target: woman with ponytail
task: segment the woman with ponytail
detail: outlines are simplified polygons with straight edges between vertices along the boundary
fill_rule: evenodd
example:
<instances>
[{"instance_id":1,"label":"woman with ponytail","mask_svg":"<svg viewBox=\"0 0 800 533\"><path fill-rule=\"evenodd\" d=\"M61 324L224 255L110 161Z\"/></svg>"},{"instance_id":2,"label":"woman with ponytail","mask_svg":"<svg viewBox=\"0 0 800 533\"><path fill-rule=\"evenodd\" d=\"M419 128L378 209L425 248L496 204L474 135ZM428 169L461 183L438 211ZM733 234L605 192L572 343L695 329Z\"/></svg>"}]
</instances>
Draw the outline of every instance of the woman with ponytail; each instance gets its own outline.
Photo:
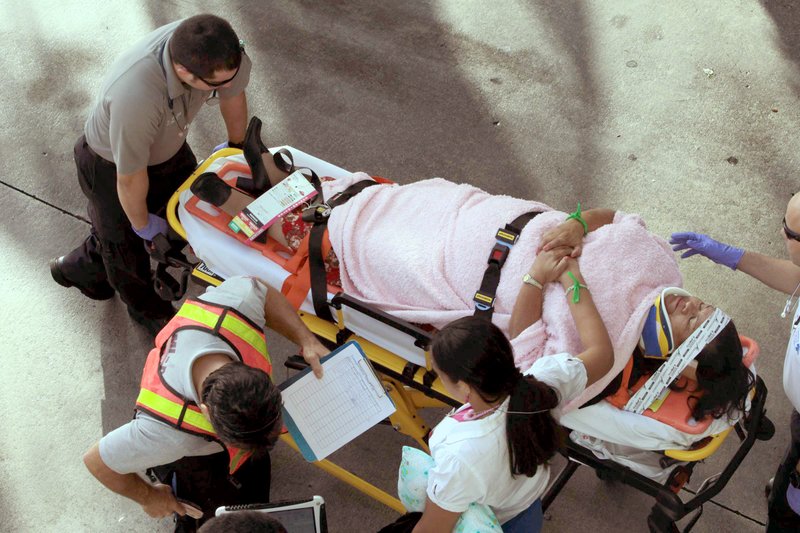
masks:
<instances>
[{"instance_id":1,"label":"woman with ponytail","mask_svg":"<svg viewBox=\"0 0 800 533\"><path fill-rule=\"evenodd\" d=\"M435 336L431 349L433 365L447 391L465 404L451 413L432 431L430 446L435 465L429 472L425 510L413 532L418 533L451 531L462 513L473 501L491 507L505 532L540 531L542 521L541 496L545 491L549 478L548 462L562 444L563 436L559 426L560 406L576 397L589 385L609 371L613 362L612 344L574 259L568 256L568 248L539 253L532 269L537 285L525 284L517 302L521 313L541 314L542 294L540 284L560 281L564 287L571 311L585 350L575 355L563 353L541 358L523 375L516 367L510 343L497 326L481 318L467 317L448 324Z\"/></svg>"}]
</instances>

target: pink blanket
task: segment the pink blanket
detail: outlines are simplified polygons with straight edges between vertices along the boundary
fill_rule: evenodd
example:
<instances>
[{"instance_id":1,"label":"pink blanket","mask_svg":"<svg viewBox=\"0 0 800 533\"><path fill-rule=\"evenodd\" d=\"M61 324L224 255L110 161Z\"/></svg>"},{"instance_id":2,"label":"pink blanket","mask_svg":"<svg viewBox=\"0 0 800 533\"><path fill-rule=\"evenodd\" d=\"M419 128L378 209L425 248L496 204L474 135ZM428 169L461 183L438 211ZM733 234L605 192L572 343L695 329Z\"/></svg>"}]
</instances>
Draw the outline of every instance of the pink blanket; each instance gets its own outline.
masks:
<instances>
[{"instance_id":1,"label":"pink blanket","mask_svg":"<svg viewBox=\"0 0 800 533\"><path fill-rule=\"evenodd\" d=\"M567 215L540 203L503 196L491 195L475 187L435 178L411 184L370 187L333 212L328 225L333 248L340 260L343 291L405 320L441 327L474 311L473 296L480 284L496 230L525 212L544 211L526 226L502 270L493 321L507 333L510 316L523 276L532 265L542 234L563 221ZM648 232L639 216L617 213L613 223L587 235L579 265L614 343L615 363L612 371L567 406L567 410L574 409L598 393L624 367L638 340L645 315L657 293L664 287L683 285L674 255L664 240ZM582 348L560 284L546 285L542 318L512 341L518 366L526 370L538 357L562 352L579 353ZM366 176L356 173L352 179L341 179L327 185L326 196Z\"/></svg>"}]
</instances>

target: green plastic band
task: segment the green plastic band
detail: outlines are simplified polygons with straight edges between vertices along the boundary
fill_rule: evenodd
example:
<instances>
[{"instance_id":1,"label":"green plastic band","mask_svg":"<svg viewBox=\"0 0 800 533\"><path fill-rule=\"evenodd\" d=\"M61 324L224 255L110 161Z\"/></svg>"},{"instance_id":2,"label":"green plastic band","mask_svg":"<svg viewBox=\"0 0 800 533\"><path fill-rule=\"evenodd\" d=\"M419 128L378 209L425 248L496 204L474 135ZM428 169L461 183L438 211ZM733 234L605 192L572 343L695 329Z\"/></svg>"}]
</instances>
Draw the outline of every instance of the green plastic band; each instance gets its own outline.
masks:
<instances>
[{"instance_id":1,"label":"green plastic band","mask_svg":"<svg viewBox=\"0 0 800 533\"><path fill-rule=\"evenodd\" d=\"M577 279L572 272L568 271L567 273L569 277L573 280L573 285L567 289L567 292L572 291L572 303L579 303L580 299L580 288L589 289L586 285L580 283Z\"/></svg>"},{"instance_id":2,"label":"green plastic band","mask_svg":"<svg viewBox=\"0 0 800 533\"><path fill-rule=\"evenodd\" d=\"M589 230L588 225L585 220L581 216L581 205L579 201L576 211L572 213L567 216L566 220L574 219L578 221L583 225L584 231L584 235L588 234Z\"/></svg>"}]
</instances>

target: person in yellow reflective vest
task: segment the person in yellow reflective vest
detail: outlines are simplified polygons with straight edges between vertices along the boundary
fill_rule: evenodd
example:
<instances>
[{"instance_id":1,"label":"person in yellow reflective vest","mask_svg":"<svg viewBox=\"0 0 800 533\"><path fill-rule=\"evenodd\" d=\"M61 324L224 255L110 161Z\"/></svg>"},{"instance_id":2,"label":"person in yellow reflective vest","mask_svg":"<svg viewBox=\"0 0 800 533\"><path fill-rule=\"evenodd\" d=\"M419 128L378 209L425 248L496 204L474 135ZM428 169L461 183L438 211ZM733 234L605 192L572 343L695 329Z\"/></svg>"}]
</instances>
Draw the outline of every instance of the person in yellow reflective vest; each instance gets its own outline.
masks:
<instances>
[{"instance_id":1,"label":"person in yellow reflective vest","mask_svg":"<svg viewBox=\"0 0 800 533\"><path fill-rule=\"evenodd\" d=\"M106 435L85 453L84 462L91 473L108 488L139 503L150 516L159 518L174 513L180 514L178 531L193 531L200 523L186 516L187 507L177 499L188 501L203 510L205 519L211 517L216 506L269 501L270 470L269 449L276 443L282 427L280 392L270 379L271 366L263 330L267 326L300 346L303 356L318 377L323 376L319 358L329 352L306 327L282 294L255 278L234 277L208 290L197 299L186 301L176 315L159 334L145 364L134 419ZM153 484L146 482L139 474L149 469L157 481Z\"/></svg>"}]
</instances>

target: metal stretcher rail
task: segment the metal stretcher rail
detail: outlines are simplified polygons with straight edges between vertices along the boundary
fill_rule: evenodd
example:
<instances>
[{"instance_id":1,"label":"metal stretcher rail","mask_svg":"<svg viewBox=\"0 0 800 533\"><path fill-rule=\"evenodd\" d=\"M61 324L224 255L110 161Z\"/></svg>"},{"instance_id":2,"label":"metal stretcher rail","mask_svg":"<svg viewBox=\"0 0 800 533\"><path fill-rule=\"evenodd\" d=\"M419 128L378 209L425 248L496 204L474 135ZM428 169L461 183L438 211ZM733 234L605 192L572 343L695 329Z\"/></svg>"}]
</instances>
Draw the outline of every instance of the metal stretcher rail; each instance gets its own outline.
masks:
<instances>
[{"instance_id":1,"label":"metal stretcher rail","mask_svg":"<svg viewBox=\"0 0 800 533\"><path fill-rule=\"evenodd\" d=\"M677 492L689 478L695 466L699 461L677 466L668 481L661 484L612 461L597 458L592 452L578 445L569 446L563 455L569 460L543 497L543 509L547 510L579 466L584 465L594 469L599 477L619 481L653 497L656 501L648 517L648 525L651 532L664 533L679 531L675 523L696 512L682 531L689 532L702 514L703 504L718 494L727 484L744 458L757 440L768 440L774 431L774 427L765 415L765 405L767 394L767 389L762 379L757 376L754 395L749 413L734 426L741 441L736 451L721 473L706 480L690 500L685 502L678 496ZM715 443L714 451L720 444ZM703 458L710 456L707 452Z\"/></svg>"}]
</instances>

